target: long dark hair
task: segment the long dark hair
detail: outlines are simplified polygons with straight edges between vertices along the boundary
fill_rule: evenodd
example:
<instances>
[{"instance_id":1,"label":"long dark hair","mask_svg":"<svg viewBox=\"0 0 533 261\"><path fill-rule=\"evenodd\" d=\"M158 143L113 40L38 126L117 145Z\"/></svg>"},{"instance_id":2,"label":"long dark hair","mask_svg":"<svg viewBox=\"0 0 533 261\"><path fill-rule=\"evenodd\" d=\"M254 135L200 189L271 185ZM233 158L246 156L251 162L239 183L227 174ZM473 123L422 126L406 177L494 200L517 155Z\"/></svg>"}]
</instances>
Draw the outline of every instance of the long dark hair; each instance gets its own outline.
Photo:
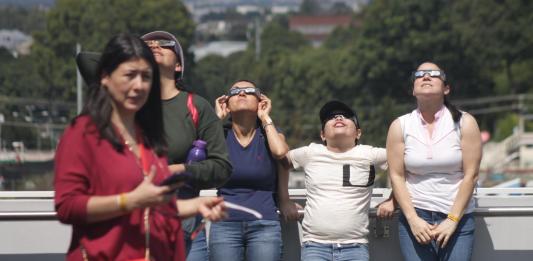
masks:
<instances>
[{"instance_id":1,"label":"long dark hair","mask_svg":"<svg viewBox=\"0 0 533 261\"><path fill-rule=\"evenodd\" d=\"M445 95L444 98L444 105L447 107L451 114L454 122L457 123L460 121L462 114L457 108L457 107L450 102L447 95Z\"/></svg>"},{"instance_id":2,"label":"long dark hair","mask_svg":"<svg viewBox=\"0 0 533 261\"><path fill-rule=\"evenodd\" d=\"M106 89L100 86L100 81L103 75L110 75L123 63L133 59L143 59L149 63L152 71L152 86L147 101L135 115L135 120L142 131L143 145L152 148L159 156L166 155L167 149L163 127L162 112L162 108L160 98L160 79L158 66L149 47L138 37L128 34L120 34L110 39L103 52L99 62L97 71L99 80L89 87L88 95L86 103L80 115L89 115L96 126L101 137L110 142L117 151L123 151L124 145L111 124L112 104L112 99Z\"/></svg>"}]
</instances>

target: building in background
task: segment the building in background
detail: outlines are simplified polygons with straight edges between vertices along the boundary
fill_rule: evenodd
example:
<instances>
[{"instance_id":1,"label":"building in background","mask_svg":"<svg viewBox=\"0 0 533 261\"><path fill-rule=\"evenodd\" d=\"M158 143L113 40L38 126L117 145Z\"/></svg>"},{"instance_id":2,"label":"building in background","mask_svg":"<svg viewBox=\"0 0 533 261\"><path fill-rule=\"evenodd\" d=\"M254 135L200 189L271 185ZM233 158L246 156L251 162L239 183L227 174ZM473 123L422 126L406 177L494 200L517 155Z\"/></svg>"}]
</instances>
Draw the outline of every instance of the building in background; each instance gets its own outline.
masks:
<instances>
[{"instance_id":1,"label":"building in background","mask_svg":"<svg viewBox=\"0 0 533 261\"><path fill-rule=\"evenodd\" d=\"M18 30L10 30L0 29L0 48L2 47L10 51L13 56L17 57L20 55L25 55L29 54L31 45L32 45L33 41L32 37Z\"/></svg>"},{"instance_id":2,"label":"building in background","mask_svg":"<svg viewBox=\"0 0 533 261\"><path fill-rule=\"evenodd\" d=\"M226 57L233 53L246 50L248 42L244 41L213 41L203 45L196 45L191 47L190 50L194 55L195 61L198 61L205 57L209 55L217 55L221 56Z\"/></svg>"},{"instance_id":3,"label":"building in background","mask_svg":"<svg viewBox=\"0 0 533 261\"><path fill-rule=\"evenodd\" d=\"M353 25L353 21L352 16L348 15L328 16L302 16L299 15L295 16L291 16L289 19L289 29L292 31L298 32L304 35L304 37L310 41L312 45L316 47L321 45L323 42L335 28L340 27L348 27Z\"/></svg>"}]
</instances>

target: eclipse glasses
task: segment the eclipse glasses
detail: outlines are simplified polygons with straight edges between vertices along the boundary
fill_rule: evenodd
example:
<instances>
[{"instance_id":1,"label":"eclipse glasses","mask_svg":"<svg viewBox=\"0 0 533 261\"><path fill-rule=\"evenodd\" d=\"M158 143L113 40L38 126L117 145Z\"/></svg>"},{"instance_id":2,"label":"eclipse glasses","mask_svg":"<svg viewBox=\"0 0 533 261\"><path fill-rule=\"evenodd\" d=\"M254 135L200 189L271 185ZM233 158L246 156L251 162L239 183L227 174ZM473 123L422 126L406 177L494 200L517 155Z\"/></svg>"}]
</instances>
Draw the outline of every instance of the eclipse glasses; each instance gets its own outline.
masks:
<instances>
[{"instance_id":1,"label":"eclipse glasses","mask_svg":"<svg viewBox=\"0 0 533 261\"><path fill-rule=\"evenodd\" d=\"M160 39L158 40L146 40L145 42L149 47L154 46L158 46L163 48L166 47L168 48L173 47L176 45L176 42L171 40Z\"/></svg>"},{"instance_id":2,"label":"eclipse glasses","mask_svg":"<svg viewBox=\"0 0 533 261\"><path fill-rule=\"evenodd\" d=\"M243 92L247 95L254 95L258 97L259 98L261 97L261 93L259 88L251 87L241 87L243 88L237 87L233 87L228 91L227 96L230 97L237 95L238 95L242 92Z\"/></svg>"},{"instance_id":3,"label":"eclipse glasses","mask_svg":"<svg viewBox=\"0 0 533 261\"><path fill-rule=\"evenodd\" d=\"M413 72L412 76L413 80L424 77L427 73L430 77L437 77L444 81L446 81L446 76L443 70L418 70L414 72Z\"/></svg>"}]
</instances>

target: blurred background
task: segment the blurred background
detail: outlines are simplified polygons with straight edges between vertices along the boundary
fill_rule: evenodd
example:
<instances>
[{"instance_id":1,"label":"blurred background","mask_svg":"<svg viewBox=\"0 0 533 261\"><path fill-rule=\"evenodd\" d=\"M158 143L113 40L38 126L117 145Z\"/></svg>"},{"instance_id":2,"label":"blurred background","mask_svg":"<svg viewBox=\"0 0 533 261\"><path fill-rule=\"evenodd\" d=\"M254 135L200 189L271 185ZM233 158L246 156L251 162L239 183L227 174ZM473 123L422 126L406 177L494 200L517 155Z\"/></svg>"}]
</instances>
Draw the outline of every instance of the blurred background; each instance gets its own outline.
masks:
<instances>
[{"instance_id":1,"label":"blurred background","mask_svg":"<svg viewBox=\"0 0 533 261\"><path fill-rule=\"evenodd\" d=\"M484 154L480 175L480 187L499 187L533 186L533 51L533 1L526 0L200 0L0 0L0 190L52 190L54 150L64 128L77 113L83 101L85 86L79 91L77 73L74 58L78 51L101 51L110 37L125 31L139 35L156 30L164 30L175 34L186 50L185 78L187 89L201 95L211 102L226 91L236 79L253 80L273 101L272 118L285 134L292 149L319 140L320 125L317 113L321 105L331 99L339 99L353 106L359 115L363 131L362 143L384 147L388 127L393 119L416 108L411 93L410 73L423 61L434 61L445 70L452 87L451 102L475 116L483 132ZM290 183L292 188L303 188L303 173L293 171ZM377 187L387 187L386 173L379 173Z\"/></svg>"}]
</instances>

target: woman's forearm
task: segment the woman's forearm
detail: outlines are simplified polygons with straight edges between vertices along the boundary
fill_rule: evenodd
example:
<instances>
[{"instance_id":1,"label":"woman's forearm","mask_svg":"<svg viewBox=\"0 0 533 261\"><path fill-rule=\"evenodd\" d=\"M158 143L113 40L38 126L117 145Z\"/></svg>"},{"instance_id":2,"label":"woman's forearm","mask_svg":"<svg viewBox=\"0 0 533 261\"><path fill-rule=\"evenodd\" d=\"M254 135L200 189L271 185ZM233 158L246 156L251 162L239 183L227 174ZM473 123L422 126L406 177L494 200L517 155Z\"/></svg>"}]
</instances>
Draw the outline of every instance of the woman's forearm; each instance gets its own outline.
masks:
<instances>
[{"instance_id":1,"label":"woman's forearm","mask_svg":"<svg viewBox=\"0 0 533 261\"><path fill-rule=\"evenodd\" d=\"M120 195L102 196L91 196L87 204L87 223L93 223L111 219L125 214L130 212L134 208L129 200L128 194L118 194Z\"/></svg>"},{"instance_id":2,"label":"woman's forearm","mask_svg":"<svg viewBox=\"0 0 533 261\"><path fill-rule=\"evenodd\" d=\"M269 148L274 158L279 159L283 158L287 153L289 149L287 144L283 135L278 132L274 125L274 124L270 118L262 120L262 124L267 137L268 141Z\"/></svg>"}]
</instances>

